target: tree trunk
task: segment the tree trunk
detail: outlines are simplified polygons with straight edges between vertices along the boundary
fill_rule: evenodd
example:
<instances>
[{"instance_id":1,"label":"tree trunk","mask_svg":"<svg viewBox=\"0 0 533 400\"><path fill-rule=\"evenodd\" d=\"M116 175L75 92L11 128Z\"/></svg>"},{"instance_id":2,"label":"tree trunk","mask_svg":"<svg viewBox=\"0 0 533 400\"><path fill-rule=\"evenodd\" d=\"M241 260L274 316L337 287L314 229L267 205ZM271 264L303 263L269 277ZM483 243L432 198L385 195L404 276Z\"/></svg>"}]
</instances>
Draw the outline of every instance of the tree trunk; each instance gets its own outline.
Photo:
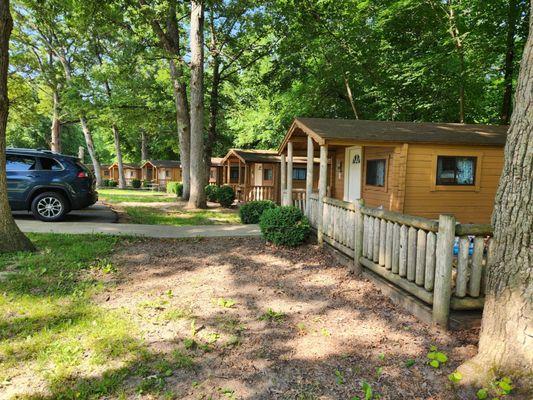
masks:
<instances>
[{"instance_id":1,"label":"tree trunk","mask_svg":"<svg viewBox=\"0 0 533 400\"><path fill-rule=\"evenodd\" d=\"M9 40L11 33L13 23L9 7L9 0L1 0L0 3L0 253L19 251L30 251L34 250L33 245L20 230L13 219L8 201L7 188L6 163L6 129L9 107L7 82L9 59Z\"/></svg>"},{"instance_id":2,"label":"tree trunk","mask_svg":"<svg viewBox=\"0 0 533 400\"><path fill-rule=\"evenodd\" d=\"M79 158L81 162L84 163L85 156L84 154L84 150L85 150L83 146L79 146L78 149L78 160Z\"/></svg>"},{"instance_id":3,"label":"tree trunk","mask_svg":"<svg viewBox=\"0 0 533 400\"><path fill-rule=\"evenodd\" d=\"M457 23L453 3L452 5L452 0L448 0L448 8L449 30L454 43L459 60L459 69L460 67L459 76L459 122L464 124L465 118L465 61L463 44L461 38Z\"/></svg>"},{"instance_id":4,"label":"tree trunk","mask_svg":"<svg viewBox=\"0 0 533 400\"><path fill-rule=\"evenodd\" d=\"M148 160L148 154L147 145L146 134L144 130L145 129L141 129L141 161L143 162L147 160Z\"/></svg>"},{"instance_id":5,"label":"tree trunk","mask_svg":"<svg viewBox=\"0 0 533 400\"><path fill-rule=\"evenodd\" d=\"M173 84L173 88L176 111L179 144L180 146L180 160L182 171L183 194L182 197L185 201L189 199L190 193L191 145L191 131L190 114L186 91L186 86L183 82L183 70L181 65L177 65L173 59L169 59L171 77Z\"/></svg>"},{"instance_id":6,"label":"tree trunk","mask_svg":"<svg viewBox=\"0 0 533 400\"><path fill-rule=\"evenodd\" d=\"M118 129L116 125L112 123L112 130L114 139L114 143L116 155L118 170L118 187L122 189L126 188L126 182L124 173L124 169L120 144L120 138Z\"/></svg>"},{"instance_id":7,"label":"tree trunk","mask_svg":"<svg viewBox=\"0 0 533 400\"><path fill-rule=\"evenodd\" d=\"M494 237L494 248L487 270L485 300L478 355L459 368L467 384L484 384L491 378L490 374L495 372L503 376L522 376L526 381L533 370L533 250L531 236L533 229L533 35L533 12L530 18L530 31L520 68L515 98L515 103L505 149L505 160L497 194L493 215ZM532 379L525 385L531 385Z\"/></svg>"},{"instance_id":8,"label":"tree trunk","mask_svg":"<svg viewBox=\"0 0 533 400\"><path fill-rule=\"evenodd\" d=\"M509 120L511 115L512 105L512 97L513 87L512 83L514 68L515 33L516 29L516 22L518 14L518 4L517 0L510 0L509 5L507 23L507 33L506 48L504 72L504 92L500 119L502 124L509 124Z\"/></svg>"},{"instance_id":9,"label":"tree trunk","mask_svg":"<svg viewBox=\"0 0 533 400\"><path fill-rule=\"evenodd\" d=\"M52 114L51 137L51 150L60 154L62 150L61 141L61 122L59 116L59 95L57 87L53 90L53 105Z\"/></svg>"},{"instance_id":10,"label":"tree trunk","mask_svg":"<svg viewBox=\"0 0 533 400\"><path fill-rule=\"evenodd\" d=\"M206 173L206 165L204 143L204 111L203 74L204 52L204 36L203 32L204 12L204 7L203 0L191 0L191 7L190 36L191 58L191 119L191 189L189 201L189 206L196 208L207 208L205 191Z\"/></svg>"},{"instance_id":11,"label":"tree trunk","mask_svg":"<svg viewBox=\"0 0 533 400\"><path fill-rule=\"evenodd\" d=\"M220 107L219 98L219 92L221 79L220 74L220 59L218 54L213 54L212 59L212 80L210 96L209 111L210 112L208 134L208 139L205 145L206 171L206 180L209 175L210 167L210 162L213 151L213 145L218 141L217 122ZM204 183L207 185L207 181Z\"/></svg>"},{"instance_id":12,"label":"tree trunk","mask_svg":"<svg viewBox=\"0 0 533 400\"><path fill-rule=\"evenodd\" d=\"M88 152L93 166L97 186L100 187L102 184L101 168L98 159L97 159L91 132L88 126L85 116L80 116L80 122L86 143Z\"/></svg>"}]
</instances>

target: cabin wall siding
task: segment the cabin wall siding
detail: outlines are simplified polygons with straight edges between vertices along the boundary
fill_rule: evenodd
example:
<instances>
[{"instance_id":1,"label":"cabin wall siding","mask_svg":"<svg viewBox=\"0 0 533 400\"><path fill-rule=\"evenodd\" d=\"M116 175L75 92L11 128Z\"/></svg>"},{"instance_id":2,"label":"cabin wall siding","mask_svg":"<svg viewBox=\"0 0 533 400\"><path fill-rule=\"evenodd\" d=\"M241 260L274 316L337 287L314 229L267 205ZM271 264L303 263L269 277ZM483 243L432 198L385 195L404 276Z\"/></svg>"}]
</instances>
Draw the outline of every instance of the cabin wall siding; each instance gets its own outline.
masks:
<instances>
[{"instance_id":1,"label":"cabin wall siding","mask_svg":"<svg viewBox=\"0 0 533 400\"><path fill-rule=\"evenodd\" d=\"M405 182L405 203L403 209L403 213L430 218L438 218L438 214L454 214L457 220L463 223L490 223L495 196L503 166L503 159L504 151L503 147L483 146L441 146L417 144L410 144L408 149L406 177ZM476 177L476 182L479 178L479 192L472 189L468 191L456 190L452 187L446 190L433 189L436 176L435 164L434 160L437 155L454 155L481 155L479 171L481 175Z\"/></svg>"},{"instance_id":2,"label":"cabin wall siding","mask_svg":"<svg viewBox=\"0 0 533 400\"><path fill-rule=\"evenodd\" d=\"M387 210L398 211L398 207L399 179L398 179L402 165L400 159L402 146L386 147L370 146L364 146L363 151L362 182L362 197L366 205L372 207L382 207ZM387 175L384 189L366 185L366 164L369 159L387 159Z\"/></svg>"}]
</instances>

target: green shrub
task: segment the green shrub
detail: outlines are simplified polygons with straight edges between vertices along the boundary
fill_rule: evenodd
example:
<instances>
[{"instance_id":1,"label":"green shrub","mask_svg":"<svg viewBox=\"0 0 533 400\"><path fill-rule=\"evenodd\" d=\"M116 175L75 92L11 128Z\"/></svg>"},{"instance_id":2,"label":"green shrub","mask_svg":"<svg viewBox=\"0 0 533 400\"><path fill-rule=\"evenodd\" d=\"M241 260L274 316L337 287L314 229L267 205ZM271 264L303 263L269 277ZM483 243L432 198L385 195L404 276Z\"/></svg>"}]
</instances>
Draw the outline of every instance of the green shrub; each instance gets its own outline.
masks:
<instances>
[{"instance_id":1,"label":"green shrub","mask_svg":"<svg viewBox=\"0 0 533 400\"><path fill-rule=\"evenodd\" d=\"M131 182L131 186L136 189L139 189L141 186L141 181L138 179L132 179Z\"/></svg>"},{"instance_id":2,"label":"green shrub","mask_svg":"<svg viewBox=\"0 0 533 400\"><path fill-rule=\"evenodd\" d=\"M260 218L264 211L268 209L272 209L277 207L276 203L272 201L268 200L260 200L258 201L252 201L245 204L240 207L239 211L241 222L245 224L255 224L259 223Z\"/></svg>"},{"instance_id":3,"label":"green shrub","mask_svg":"<svg viewBox=\"0 0 533 400\"><path fill-rule=\"evenodd\" d=\"M144 188L148 188L151 182L148 180L143 180L142 183L142 187Z\"/></svg>"},{"instance_id":4,"label":"green shrub","mask_svg":"<svg viewBox=\"0 0 533 400\"><path fill-rule=\"evenodd\" d=\"M294 247L304 242L307 238L310 232L310 226L308 221L300 209L290 206L284 206L265 210L260 218L259 224L263 236L266 240L278 245L282 245Z\"/></svg>"},{"instance_id":5,"label":"green shrub","mask_svg":"<svg viewBox=\"0 0 533 400\"><path fill-rule=\"evenodd\" d=\"M217 201L221 206L226 207L230 207L233 203L235 199L235 193L232 187L230 186L225 185L218 188L217 193Z\"/></svg>"},{"instance_id":6,"label":"green shrub","mask_svg":"<svg viewBox=\"0 0 533 400\"><path fill-rule=\"evenodd\" d=\"M116 187L118 186L118 182L114 180L110 179L108 182L108 186L111 187Z\"/></svg>"},{"instance_id":7,"label":"green shrub","mask_svg":"<svg viewBox=\"0 0 533 400\"><path fill-rule=\"evenodd\" d=\"M207 185L205 188L206 197L208 201L212 202L216 202L218 201L218 197L219 187L215 185Z\"/></svg>"},{"instance_id":8,"label":"green shrub","mask_svg":"<svg viewBox=\"0 0 533 400\"><path fill-rule=\"evenodd\" d=\"M109 179L103 179L102 182L102 186L104 187L108 187L109 185Z\"/></svg>"},{"instance_id":9,"label":"green shrub","mask_svg":"<svg viewBox=\"0 0 533 400\"><path fill-rule=\"evenodd\" d=\"M166 187L167 193L172 194L174 194L179 197L182 197L183 193L183 184L180 182L171 181L169 182L168 182Z\"/></svg>"}]
</instances>

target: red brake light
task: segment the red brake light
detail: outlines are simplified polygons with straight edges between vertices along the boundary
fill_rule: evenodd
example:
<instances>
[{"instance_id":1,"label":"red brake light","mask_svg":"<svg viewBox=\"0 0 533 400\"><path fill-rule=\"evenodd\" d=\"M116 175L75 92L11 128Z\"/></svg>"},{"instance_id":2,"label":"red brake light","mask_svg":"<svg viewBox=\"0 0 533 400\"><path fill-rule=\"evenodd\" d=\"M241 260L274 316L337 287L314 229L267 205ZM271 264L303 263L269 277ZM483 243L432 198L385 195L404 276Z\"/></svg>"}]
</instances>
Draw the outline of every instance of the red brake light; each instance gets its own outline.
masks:
<instances>
[{"instance_id":1,"label":"red brake light","mask_svg":"<svg viewBox=\"0 0 533 400\"><path fill-rule=\"evenodd\" d=\"M77 177L80 178L88 178L88 175L83 171L79 172L78 171Z\"/></svg>"}]
</instances>

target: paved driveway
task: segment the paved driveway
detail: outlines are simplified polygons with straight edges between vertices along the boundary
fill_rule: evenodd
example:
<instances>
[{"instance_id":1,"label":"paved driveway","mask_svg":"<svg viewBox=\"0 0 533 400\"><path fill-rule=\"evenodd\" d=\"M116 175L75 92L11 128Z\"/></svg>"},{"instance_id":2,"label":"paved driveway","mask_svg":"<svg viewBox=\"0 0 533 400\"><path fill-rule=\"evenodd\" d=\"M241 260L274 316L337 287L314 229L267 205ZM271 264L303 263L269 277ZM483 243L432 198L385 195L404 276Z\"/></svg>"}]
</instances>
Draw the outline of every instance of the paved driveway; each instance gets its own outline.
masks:
<instances>
[{"instance_id":1,"label":"paved driveway","mask_svg":"<svg viewBox=\"0 0 533 400\"><path fill-rule=\"evenodd\" d=\"M91 234L97 233L102 234L136 236L159 238L183 238L206 237L241 237L260 236L260 231L258 225L210 225L177 227L165 225L149 225L116 223L118 217L110 208L101 204L97 204L87 209L75 211L67 215L66 219L61 222L50 223L37 220L29 213L13 213L17 224L23 232L46 233Z\"/></svg>"}]
</instances>

